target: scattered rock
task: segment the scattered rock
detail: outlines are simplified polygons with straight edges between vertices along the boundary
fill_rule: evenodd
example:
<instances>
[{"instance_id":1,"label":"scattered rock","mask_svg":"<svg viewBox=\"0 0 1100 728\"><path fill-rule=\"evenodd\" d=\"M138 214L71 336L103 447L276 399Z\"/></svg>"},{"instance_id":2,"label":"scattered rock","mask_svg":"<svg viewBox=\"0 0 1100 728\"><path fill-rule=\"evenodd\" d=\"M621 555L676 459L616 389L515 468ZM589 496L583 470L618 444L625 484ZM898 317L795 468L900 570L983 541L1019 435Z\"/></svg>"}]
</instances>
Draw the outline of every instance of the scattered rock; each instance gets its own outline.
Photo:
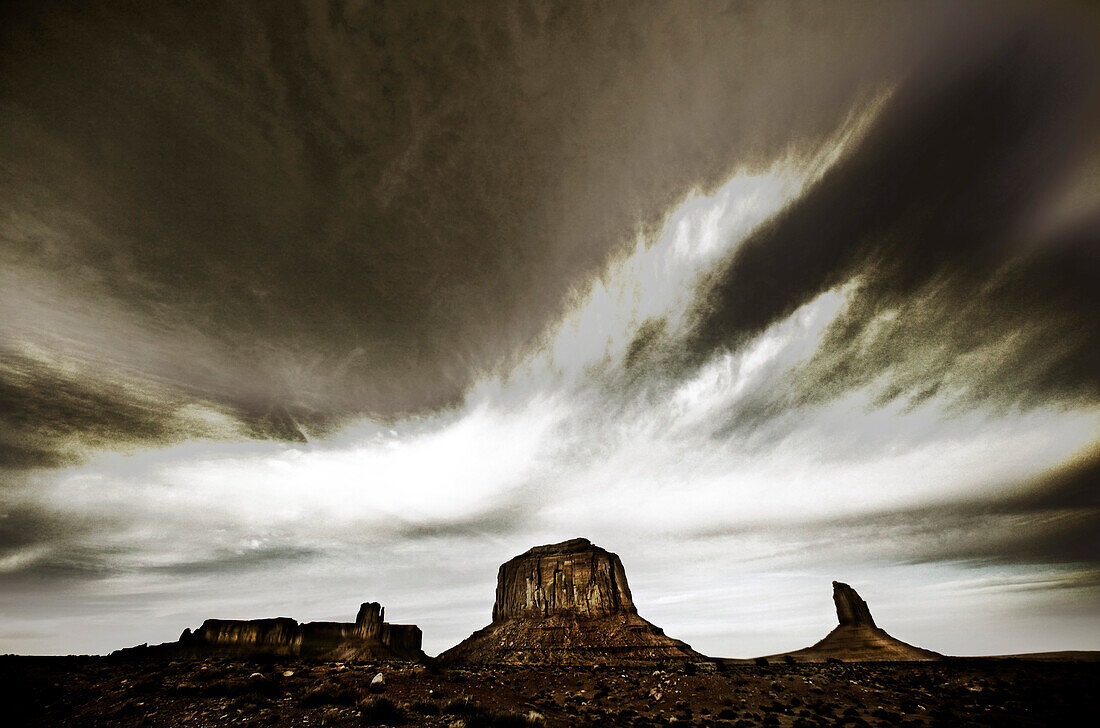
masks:
<instances>
[{"instance_id":1,"label":"scattered rock","mask_svg":"<svg viewBox=\"0 0 1100 728\"><path fill-rule=\"evenodd\" d=\"M287 726L447 726L460 721L469 728L608 726L655 728L673 723L708 728L859 726L915 728L952 725L1075 725L1081 715L1095 713L1095 689L1100 663L1035 663L1016 660L952 660L898 663L868 662L772 664L763 669L749 663L726 664L722 675L654 671L654 667L618 666L612 670L581 666L469 666L436 675L409 666L345 663L343 672L333 662L280 661L277 669L266 661L187 660L168 670L166 663L102 658L26 658L0 656L0 684L11 687L7 724L65 728L96 725ZM385 695L370 695L367 688L378 673L384 677ZM295 672L294 680L270 679L288 670ZM269 685L278 689L269 695L257 688Z\"/></svg>"}]
</instances>

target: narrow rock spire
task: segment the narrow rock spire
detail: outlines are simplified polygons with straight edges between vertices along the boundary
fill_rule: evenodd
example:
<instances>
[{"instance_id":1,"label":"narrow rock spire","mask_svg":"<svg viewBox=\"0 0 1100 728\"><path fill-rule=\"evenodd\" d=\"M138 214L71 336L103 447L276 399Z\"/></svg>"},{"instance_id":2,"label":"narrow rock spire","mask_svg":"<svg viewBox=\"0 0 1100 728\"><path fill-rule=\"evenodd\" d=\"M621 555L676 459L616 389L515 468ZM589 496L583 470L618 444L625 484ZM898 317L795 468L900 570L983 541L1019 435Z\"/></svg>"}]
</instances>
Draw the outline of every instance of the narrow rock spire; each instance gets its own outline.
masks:
<instances>
[{"instance_id":1,"label":"narrow rock spire","mask_svg":"<svg viewBox=\"0 0 1100 728\"><path fill-rule=\"evenodd\" d=\"M821 640L810 647L769 657L791 658L796 661L817 662L833 659L848 661L921 661L942 659L941 654L909 644L893 637L876 625L866 603L850 585L833 580L833 594L839 625Z\"/></svg>"},{"instance_id":2,"label":"narrow rock spire","mask_svg":"<svg viewBox=\"0 0 1100 728\"><path fill-rule=\"evenodd\" d=\"M833 580L833 597L836 607L839 625L867 626L872 627L876 626L868 607L866 603L850 585Z\"/></svg>"}]
</instances>

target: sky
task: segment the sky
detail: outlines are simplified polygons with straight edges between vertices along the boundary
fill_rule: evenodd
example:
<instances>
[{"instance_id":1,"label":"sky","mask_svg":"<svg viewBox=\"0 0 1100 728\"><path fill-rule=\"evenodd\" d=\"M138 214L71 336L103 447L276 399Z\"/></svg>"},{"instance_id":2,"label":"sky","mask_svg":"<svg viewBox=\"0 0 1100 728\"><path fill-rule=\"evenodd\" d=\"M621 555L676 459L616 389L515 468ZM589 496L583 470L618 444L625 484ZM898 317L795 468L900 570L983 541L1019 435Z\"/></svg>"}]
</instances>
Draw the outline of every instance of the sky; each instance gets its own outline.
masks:
<instances>
[{"instance_id":1,"label":"sky","mask_svg":"<svg viewBox=\"0 0 1100 728\"><path fill-rule=\"evenodd\" d=\"M1100 12L1076 3L399 2L68 3L5 2L0 16L0 653L77 654L168 641L207 618L352 619L361 601L381 601L391 622L419 624L427 653L437 654L489 623L497 566L532 546L582 536L621 555L640 614L709 656L744 657L804 648L835 626L830 581L851 583L894 637L944 653L961 655L1100 648Z\"/></svg>"}]
</instances>

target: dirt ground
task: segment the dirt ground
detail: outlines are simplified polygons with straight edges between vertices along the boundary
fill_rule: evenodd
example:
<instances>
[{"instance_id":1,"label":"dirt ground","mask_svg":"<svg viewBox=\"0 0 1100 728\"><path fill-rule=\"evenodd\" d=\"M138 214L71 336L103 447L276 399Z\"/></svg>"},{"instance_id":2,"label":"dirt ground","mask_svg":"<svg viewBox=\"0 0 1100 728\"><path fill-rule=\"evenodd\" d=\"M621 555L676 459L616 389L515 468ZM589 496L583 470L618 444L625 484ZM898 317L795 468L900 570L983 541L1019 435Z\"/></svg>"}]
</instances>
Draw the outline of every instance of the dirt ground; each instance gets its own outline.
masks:
<instances>
[{"instance_id":1,"label":"dirt ground","mask_svg":"<svg viewBox=\"0 0 1100 728\"><path fill-rule=\"evenodd\" d=\"M102 657L0 657L0 682L3 686L2 724L9 726L327 726L394 725L470 728L498 726L884 726L1100 726L1097 692L1100 687L1100 663L951 659L936 663L722 664L655 665L644 668L549 668L523 667L430 669L420 665L385 663L324 663L289 659L133 661ZM384 684L370 685L379 673Z\"/></svg>"}]
</instances>

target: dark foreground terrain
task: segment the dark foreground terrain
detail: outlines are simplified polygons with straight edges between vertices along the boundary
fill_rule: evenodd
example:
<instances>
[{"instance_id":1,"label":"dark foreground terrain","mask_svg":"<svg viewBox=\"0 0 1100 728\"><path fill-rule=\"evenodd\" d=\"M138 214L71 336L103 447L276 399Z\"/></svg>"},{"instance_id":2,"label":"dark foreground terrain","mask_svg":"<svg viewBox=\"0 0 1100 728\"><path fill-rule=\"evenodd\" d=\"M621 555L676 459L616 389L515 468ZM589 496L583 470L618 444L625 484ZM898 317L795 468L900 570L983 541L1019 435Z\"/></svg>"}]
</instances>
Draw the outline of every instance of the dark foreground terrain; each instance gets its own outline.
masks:
<instances>
[{"instance_id":1,"label":"dark foreground terrain","mask_svg":"<svg viewBox=\"0 0 1100 728\"><path fill-rule=\"evenodd\" d=\"M683 726L1007 726L1100 725L1097 690L1100 686L1100 663L953 659L937 663L717 664L652 666L648 668L527 668L430 669L414 664L220 659L136 662L104 657L0 657L5 726L352 726L367 725L452 726ZM370 686L380 672L385 685Z\"/></svg>"}]
</instances>

